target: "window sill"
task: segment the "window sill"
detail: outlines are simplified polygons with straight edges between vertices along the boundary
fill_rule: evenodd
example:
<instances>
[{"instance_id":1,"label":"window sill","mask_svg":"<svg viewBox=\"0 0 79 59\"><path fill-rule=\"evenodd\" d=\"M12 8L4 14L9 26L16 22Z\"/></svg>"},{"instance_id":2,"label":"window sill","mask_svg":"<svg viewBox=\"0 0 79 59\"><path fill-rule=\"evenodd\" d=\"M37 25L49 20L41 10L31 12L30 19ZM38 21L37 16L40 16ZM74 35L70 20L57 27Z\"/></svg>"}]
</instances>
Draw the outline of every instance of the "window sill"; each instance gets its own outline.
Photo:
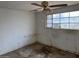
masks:
<instances>
[{"instance_id":1,"label":"window sill","mask_svg":"<svg viewBox=\"0 0 79 59\"><path fill-rule=\"evenodd\" d=\"M58 30L65 30L74 31L78 31L79 29L70 29L58 28L52 28L46 27L46 29Z\"/></svg>"}]
</instances>

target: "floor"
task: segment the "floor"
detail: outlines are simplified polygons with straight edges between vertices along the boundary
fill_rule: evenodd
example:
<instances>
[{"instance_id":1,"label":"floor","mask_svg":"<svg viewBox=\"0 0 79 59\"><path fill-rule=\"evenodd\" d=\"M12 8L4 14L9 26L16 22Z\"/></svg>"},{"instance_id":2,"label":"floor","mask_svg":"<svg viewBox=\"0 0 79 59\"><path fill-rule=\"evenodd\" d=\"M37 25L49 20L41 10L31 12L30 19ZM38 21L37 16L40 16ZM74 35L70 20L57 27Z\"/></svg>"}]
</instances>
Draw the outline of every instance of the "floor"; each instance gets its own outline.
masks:
<instances>
[{"instance_id":1,"label":"floor","mask_svg":"<svg viewBox=\"0 0 79 59\"><path fill-rule=\"evenodd\" d=\"M22 48L16 50L8 53L0 56L0 58L75 58L79 56L72 53L58 49L54 47L48 46L38 43L34 43L34 44L29 45Z\"/></svg>"}]
</instances>

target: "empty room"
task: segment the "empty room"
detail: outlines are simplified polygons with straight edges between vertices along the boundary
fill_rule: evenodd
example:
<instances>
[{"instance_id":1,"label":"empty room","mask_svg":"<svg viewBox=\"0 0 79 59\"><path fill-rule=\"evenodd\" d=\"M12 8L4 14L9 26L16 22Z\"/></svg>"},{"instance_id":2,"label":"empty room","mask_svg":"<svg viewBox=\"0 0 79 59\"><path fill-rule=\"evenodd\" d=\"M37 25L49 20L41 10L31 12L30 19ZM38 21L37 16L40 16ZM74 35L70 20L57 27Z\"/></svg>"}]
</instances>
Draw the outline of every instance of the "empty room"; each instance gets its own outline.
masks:
<instances>
[{"instance_id":1,"label":"empty room","mask_svg":"<svg viewBox=\"0 0 79 59\"><path fill-rule=\"evenodd\" d=\"M79 1L0 1L0 58L78 58L79 56Z\"/></svg>"}]
</instances>

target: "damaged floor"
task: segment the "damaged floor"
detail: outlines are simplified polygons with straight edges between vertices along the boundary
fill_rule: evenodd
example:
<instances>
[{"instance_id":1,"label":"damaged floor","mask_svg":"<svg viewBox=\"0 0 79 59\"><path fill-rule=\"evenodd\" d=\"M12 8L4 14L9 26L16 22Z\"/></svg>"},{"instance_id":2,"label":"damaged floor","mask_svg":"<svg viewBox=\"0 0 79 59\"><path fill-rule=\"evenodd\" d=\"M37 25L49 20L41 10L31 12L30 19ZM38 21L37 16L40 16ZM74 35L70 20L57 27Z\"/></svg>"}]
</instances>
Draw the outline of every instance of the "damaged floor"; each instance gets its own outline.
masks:
<instances>
[{"instance_id":1,"label":"damaged floor","mask_svg":"<svg viewBox=\"0 0 79 59\"><path fill-rule=\"evenodd\" d=\"M34 44L27 46L24 47L16 50L8 53L0 56L0 58L77 58L78 56L78 55L65 51L58 49L54 47L48 46L38 43L34 43Z\"/></svg>"}]
</instances>

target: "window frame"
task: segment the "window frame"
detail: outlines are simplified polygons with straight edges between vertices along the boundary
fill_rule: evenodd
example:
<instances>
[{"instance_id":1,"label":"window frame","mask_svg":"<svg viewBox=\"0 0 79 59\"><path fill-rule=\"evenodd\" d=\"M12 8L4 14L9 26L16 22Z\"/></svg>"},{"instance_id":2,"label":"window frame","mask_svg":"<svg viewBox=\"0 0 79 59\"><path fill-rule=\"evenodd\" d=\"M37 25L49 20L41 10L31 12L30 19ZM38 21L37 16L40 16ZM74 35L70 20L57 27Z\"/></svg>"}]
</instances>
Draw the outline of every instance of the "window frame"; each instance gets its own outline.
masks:
<instances>
[{"instance_id":1,"label":"window frame","mask_svg":"<svg viewBox=\"0 0 79 59\"><path fill-rule=\"evenodd\" d=\"M73 17L70 16L70 14L71 12L75 12L76 11L73 11L69 12L62 12L65 13L69 13L69 16L70 17L61 17L61 14L63 13L55 13L58 14L59 14L59 23L59 28L55 28L54 25L55 24L57 24L53 22L53 19L58 19L58 18L53 18L53 16L54 14L49 14L45 16L47 17L48 15L52 15L52 20L51 18L52 22L52 27L47 27L47 23L48 24L46 21L46 28L58 29L62 29L75 30L79 30L79 29L75 28L72 29L70 26L71 24L79 24L79 22L75 22L71 23L70 18L73 18ZM66 27L62 28L61 25L66 23L61 23L61 19L64 18L68 18L68 23L65 24L68 24L68 28L64 28ZM77 17L79 17L79 14L78 16L74 16L75 19ZM49 20L47 18L45 19ZM76 25L72 25L74 26ZM79 12L79 11L78 10L78 12Z\"/></svg>"}]
</instances>

